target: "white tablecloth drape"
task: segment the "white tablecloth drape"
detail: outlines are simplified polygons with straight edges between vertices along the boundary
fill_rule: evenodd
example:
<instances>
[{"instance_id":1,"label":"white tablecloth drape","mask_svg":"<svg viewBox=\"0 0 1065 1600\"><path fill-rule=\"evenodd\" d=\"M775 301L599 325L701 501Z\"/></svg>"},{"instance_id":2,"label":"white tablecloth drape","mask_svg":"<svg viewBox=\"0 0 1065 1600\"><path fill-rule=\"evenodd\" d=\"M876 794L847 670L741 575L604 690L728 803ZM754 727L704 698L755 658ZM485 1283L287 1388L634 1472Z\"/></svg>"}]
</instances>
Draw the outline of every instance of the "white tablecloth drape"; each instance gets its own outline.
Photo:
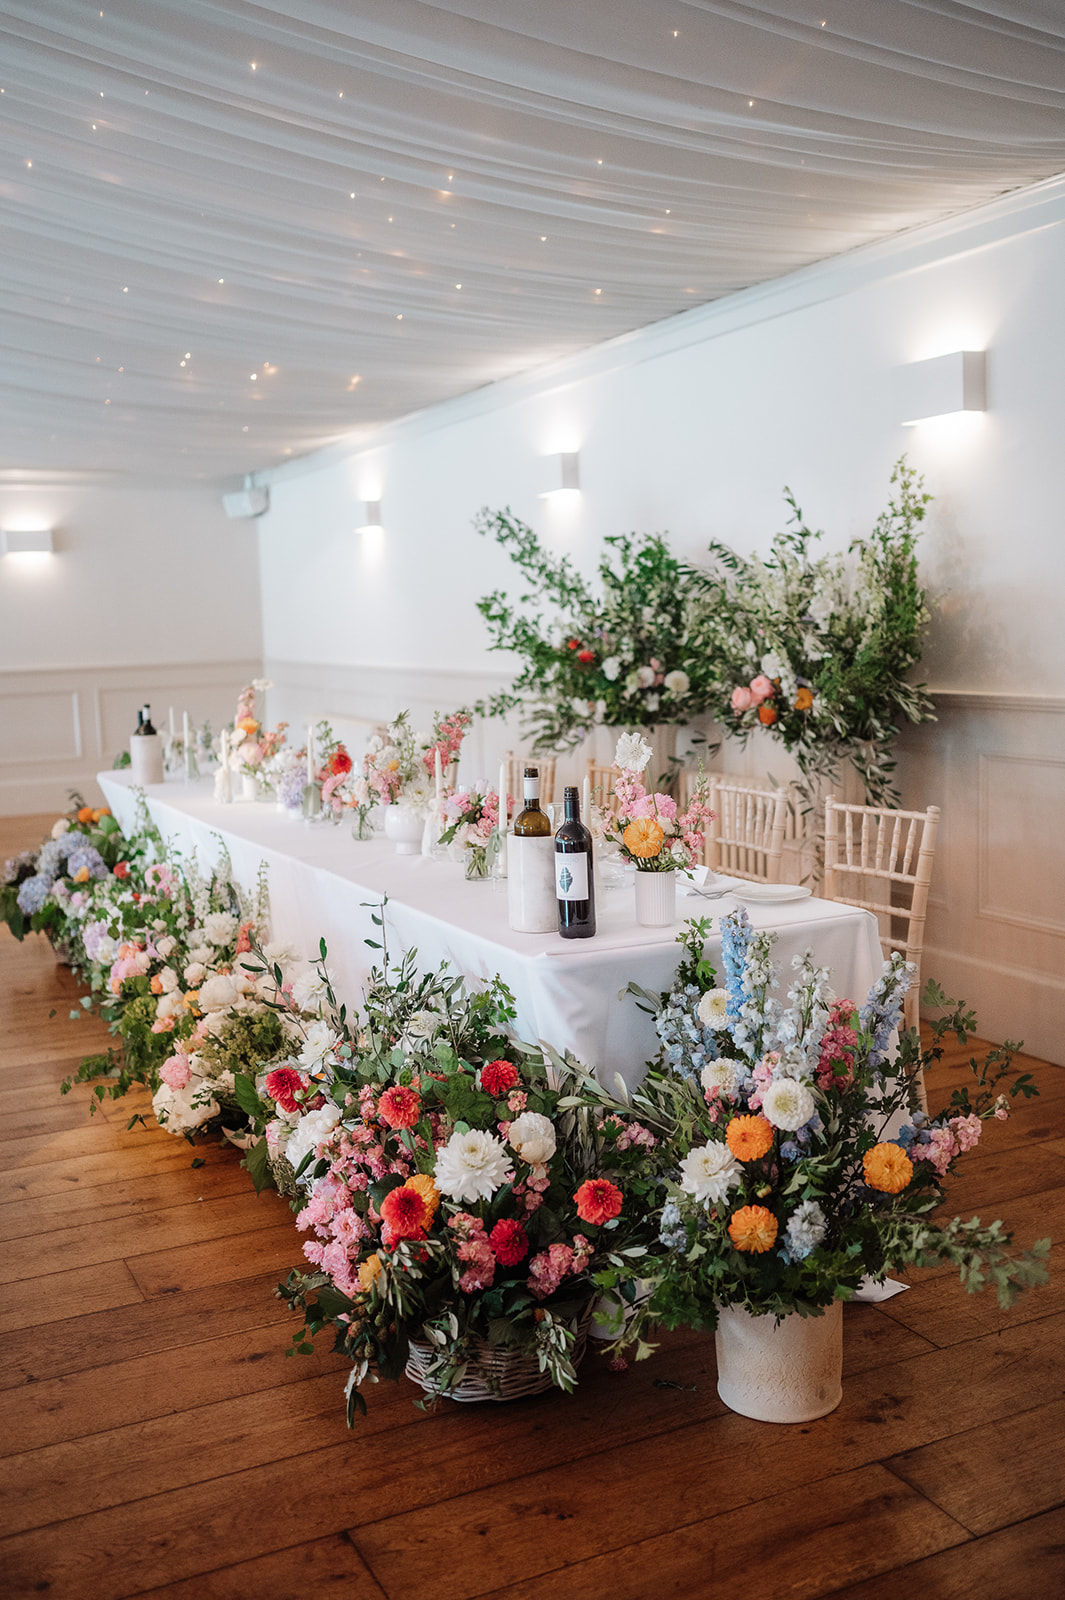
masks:
<instances>
[{"instance_id":1,"label":"white tablecloth drape","mask_svg":"<svg viewBox=\"0 0 1065 1600\"><path fill-rule=\"evenodd\" d=\"M381 938L370 919L386 894L390 950L416 948L422 970L447 961L470 980L500 974L516 998L518 1036L571 1051L610 1085L618 1071L630 1087L638 1081L657 1044L652 1021L624 991L630 980L653 992L670 986L680 954L675 938L681 926L656 930L636 925L632 880L603 894L597 907L598 933L591 941L563 941L557 934L531 935L513 932L508 925L505 883L466 883L460 867L450 862L398 855L383 837L356 843L347 827L305 823L263 803L217 803L210 782L169 782L145 790L150 814L169 844L205 865L214 864L224 841L238 881L250 890L262 861L267 864L273 934L313 960L324 937L338 993L352 1005L359 1001L368 972L381 958L364 941ZM882 967L876 921L868 912L812 898L789 904L749 905L752 927L778 931L775 955L783 966L781 1000L789 980L791 956L810 948L816 960L830 969L837 994L861 1000ZM104 772L98 778L108 803L124 829L132 824L136 801L128 772ZM680 918L715 913L715 930L707 946L708 959L719 965L718 915L736 904L677 896Z\"/></svg>"}]
</instances>

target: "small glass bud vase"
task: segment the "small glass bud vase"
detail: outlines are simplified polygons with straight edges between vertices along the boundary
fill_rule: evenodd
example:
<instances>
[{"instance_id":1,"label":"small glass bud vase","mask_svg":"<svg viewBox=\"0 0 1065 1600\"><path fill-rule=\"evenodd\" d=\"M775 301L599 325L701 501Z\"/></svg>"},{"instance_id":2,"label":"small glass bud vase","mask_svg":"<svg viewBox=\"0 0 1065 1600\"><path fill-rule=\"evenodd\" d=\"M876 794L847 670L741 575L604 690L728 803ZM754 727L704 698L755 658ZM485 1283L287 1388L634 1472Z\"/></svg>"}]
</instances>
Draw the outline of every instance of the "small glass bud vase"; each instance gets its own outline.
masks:
<instances>
[{"instance_id":1,"label":"small glass bud vase","mask_svg":"<svg viewBox=\"0 0 1065 1600\"><path fill-rule=\"evenodd\" d=\"M320 814L322 809L320 788L317 784L309 783L304 786L301 803L301 810L303 817L309 820L316 819Z\"/></svg>"},{"instance_id":2,"label":"small glass bud vase","mask_svg":"<svg viewBox=\"0 0 1065 1600\"><path fill-rule=\"evenodd\" d=\"M359 842L373 841L374 833L371 807L360 806L355 808L351 831L353 839Z\"/></svg>"},{"instance_id":3,"label":"small glass bud vase","mask_svg":"<svg viewBox=\"0 0 1065 1600\"><path fill-rule=\"evenodd\" d=\"M467 881L488 881L491 876L491 865L489 861L487 844L467 844L464 849L465 863L465 877Z\"/></svg>"}]
</instances>

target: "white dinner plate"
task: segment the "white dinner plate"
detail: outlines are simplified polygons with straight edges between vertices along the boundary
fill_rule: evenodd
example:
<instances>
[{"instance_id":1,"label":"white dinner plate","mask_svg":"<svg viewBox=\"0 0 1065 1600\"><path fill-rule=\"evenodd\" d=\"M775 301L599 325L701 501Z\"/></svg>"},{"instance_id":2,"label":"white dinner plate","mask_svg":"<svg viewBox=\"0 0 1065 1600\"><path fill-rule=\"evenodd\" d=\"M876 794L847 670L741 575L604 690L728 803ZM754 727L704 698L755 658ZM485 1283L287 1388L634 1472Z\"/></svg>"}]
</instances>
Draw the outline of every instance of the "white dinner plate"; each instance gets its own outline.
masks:
<instances>
[{"instance_id":1,"label":"white dinner plate","mask_svg":"<svg viewBox=\"0 0 1065 1600\"><path fill-rule=\"evenodd\" d=\"M781 903L801 900L811 896L812 891L809 887L798 885L784 885L743 882L729 892L742 903Z\"/></svg>"}]
</instances>

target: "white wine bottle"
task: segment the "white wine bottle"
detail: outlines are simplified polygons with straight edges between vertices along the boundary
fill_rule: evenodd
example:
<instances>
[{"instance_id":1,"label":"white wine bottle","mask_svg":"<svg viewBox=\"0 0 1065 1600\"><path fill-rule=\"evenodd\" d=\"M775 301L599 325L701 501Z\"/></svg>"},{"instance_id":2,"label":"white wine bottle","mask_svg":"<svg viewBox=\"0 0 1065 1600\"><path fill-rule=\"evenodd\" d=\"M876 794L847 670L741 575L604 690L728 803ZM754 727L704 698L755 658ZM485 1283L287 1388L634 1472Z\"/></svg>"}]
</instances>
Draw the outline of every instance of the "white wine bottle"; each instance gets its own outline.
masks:
<instances>
[{"instance_id":1,"label":"white wine bottle","mask_svg":"<svg viewBox=\"0 0 1065 1600\"><path fill-rule=\"evenodd\" d=\"M537 767L525 767L523 781L524 807L514 819L508 841L508 907L510 927L515 931L535 933L555 932L558 924L554 874L554 846L550 819L539 805L539 775Z\"/></svg>"}]
</instances>

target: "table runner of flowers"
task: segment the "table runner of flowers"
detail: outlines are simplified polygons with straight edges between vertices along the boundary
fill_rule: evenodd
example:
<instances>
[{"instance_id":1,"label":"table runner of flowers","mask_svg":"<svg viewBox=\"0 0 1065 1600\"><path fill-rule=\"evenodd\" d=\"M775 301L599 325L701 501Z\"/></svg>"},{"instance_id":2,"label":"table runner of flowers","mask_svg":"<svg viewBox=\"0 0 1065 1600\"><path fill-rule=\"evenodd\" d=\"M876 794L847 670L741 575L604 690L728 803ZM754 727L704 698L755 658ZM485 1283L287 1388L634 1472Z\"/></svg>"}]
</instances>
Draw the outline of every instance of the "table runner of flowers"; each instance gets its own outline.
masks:
<instances>
[{"instance_id":1,"label":"table runner of flowers","mask_svg":"<svg viewBox=\"0 0 1065 1600\"><path fill-rule=\"evenodd\" d=\"M941 1114L921 1113L916 1080L949 1031L964 1040L975 1019L932 988L942 1010L929 1051L911 1034L892 1046L911 972L895 957L863 1003L835 996L809 955L799 961L782 1004L769 934L753 934L742 911L722 920L724 986L704 955L709 922L693 920L681 932L676 982L661 996L633 990L654 1016L662 1049L631 1098L573 1059L515 1037L513 1000L499 979L473 987L445 966L431 974L389 947L387 901L376 914L378 963L357 1006L335 994L324 941L309 959L270 926L265 875L250 894L235 880L225 851L210 871L166 848L141 796L128 837L105 809L76 805L41 846L6 863L0 910L15 936L43 932L85 983L79 1011L98 1008L116 1039L108 1053L88 1057L62 1088L90 1085L94 1103L144 1085L160 1127L192 1143L219 1135L241 1145L250 1180L290 1198L304 1260L279 1290L304 1319L297 1350L325 1329L352 1365L347 1390L349 1420L370 1381L402 1372L412 1340L428 1347L429 1395L451 1394L486 1346L531 1358L557 1389L573 1388L576 1339L592 1304L612 1326L614 1359L651 1354L655 1326L713 1327L720 1305L742 1303L757 1314L811 1313L904 1265L954 1264L970 1290L993 1284L1003 1305L1046 1276L1047 1240L1018 1253L1001 1225L932 1217L959 1159L1032 1083L1013 1070L1009 1045L993 1052Z\"/></svg>"}]
</instances>

